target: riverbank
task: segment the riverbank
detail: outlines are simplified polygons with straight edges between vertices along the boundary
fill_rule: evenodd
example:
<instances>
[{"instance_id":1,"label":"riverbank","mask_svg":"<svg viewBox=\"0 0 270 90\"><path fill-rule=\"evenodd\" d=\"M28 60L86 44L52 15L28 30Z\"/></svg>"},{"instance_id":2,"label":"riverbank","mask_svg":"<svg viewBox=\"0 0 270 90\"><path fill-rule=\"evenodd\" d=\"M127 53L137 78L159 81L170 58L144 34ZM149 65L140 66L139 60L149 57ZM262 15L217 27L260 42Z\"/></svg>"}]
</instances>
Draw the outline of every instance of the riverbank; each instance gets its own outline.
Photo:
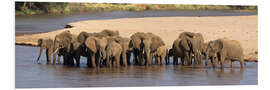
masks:
<instances>
[{"instance_id":1,"label":"riverbank","mask_svg":"<svg viewBox=\"0 0 270 90\"><path fill-rule=\"evenodd\" d=\"M68 14L80 12L99 12L118 11L138 11L157 10L227 10L241 12L257 12L257 6L240 6L220 5L191 5L171 4L119 4L99 3L55 3L57 2L51 3L27 2L25 3L23 2L16 2L15 7L16 5L15 15L22 15L20 16L29 15L48 14Z\"/></svg>"},{"instance_id":2,"label":"riverbank","mask_svg":"<svg viewBox=\"0 0 270 90\"><path fill-rule=\"evenodd\" d=\"M140 32L151 32L155 34L160 36L165 42L168 48L170 48L172 44L175 39L180 33L185 31L194 32L200 32L204 37L206 42L220 38L224 38L225 37L231 39L240 41L244 49L245 59L250 61L257 60L258 46L258 24L257 22L258 18L255 14L251 16L227 16L205 17L159 17L137 18L125 18L119 19L97 20L89 20L70 23L68 25L72 25L72 28L67 28L49 32L26 35L15 36L15 45L25 45L36 46L38 38L49 38L53 39L55 35L59 34L63 31L68 30L72 33L78 35L81 31L92 32L98 32L104 29L119 30L120 35L124 37L130 37L133 33Z\"/></svg>"}]
</instances>

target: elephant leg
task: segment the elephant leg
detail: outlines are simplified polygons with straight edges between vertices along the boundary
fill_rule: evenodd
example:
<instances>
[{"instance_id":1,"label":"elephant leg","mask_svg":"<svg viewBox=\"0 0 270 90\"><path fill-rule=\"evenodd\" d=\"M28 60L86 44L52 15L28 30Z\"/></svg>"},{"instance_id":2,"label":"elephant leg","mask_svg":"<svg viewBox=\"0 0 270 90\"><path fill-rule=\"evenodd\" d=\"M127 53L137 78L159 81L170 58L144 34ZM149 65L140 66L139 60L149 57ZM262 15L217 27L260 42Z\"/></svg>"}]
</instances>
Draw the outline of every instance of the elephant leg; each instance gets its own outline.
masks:
<instances>
[{"instance_id":1,"label":"elephant leg","mask_svg":"<svg viewBox=\"0 0 270 90\"><path fill-rule=\"evenodd\" d=\"M185 64L183 65L189 65L190 63L188 56L189 58L189 56L186 52L185 55L184 59L185 61L184 60Z\"/></svg>"},{"instance_id":2,"label":"elephant leg","mask_svg":"<svg viewBox=\"0 0 270 90\"><path fill-rule=\"evenodd\" d=\"M234 68L234 60L231 60L231 68Z\"/></svg>"},{"instance_id":3,"label":"elephant leg","mask_svg":"<svg viewBox=\"0 0 270 90\"><path fill-rule=\"evenodd\" d=\"M115 67L116 67L116 61L114 57L112 61L112 66Z\"/></svg>"},{"instance_id":4,"label":"elephant leg","mask_svg":"<svg viewBox=\"0 0 270 90\"><path fill-rule=\"evenodd\" d=\"M115 57L116 65L117 68L120 67L120 55L119 55Z\"/></svg>"},{"instance_id":5,"label":"elephant leg","mask_svg":"<svg viewBox=\"0 0 270 90\"><path fill-rule=\"evenodd\" d=\"M210 63L208 57L209 56L204 56L206 57L205 60L205 64L206 66L210 65Z\"/></svg>"},{"instance_id":6,"label":"elephant leg","mask_svg":"<svg viewBox=\"0 0 270 90\"><path fill-rule=\"evenodd\" d=\"M76 56L75 60L76 58L76 64L78 68L80 65L80 56Z\"/></svg>"},{"instance_id":7,"label":"elephant leg","mask_svg":"<svg viewBox=\"0 0 270 90\"><path fill-rule=\"evenodd\" d=\"M177 65L178 57L177 56L173 56L173 64L176 65Z\"/></svg>"},{"instance_id":8,"label":"elephant leg","mask_svg":"<svg viewBox=\"0 0 270 90\"><path fill-rule=\"evenodd\" d=\"M127 57L126 52L123 52L122 55L123 65L126 66L127 66Z\"/></svg>"},{"instance_id":9,"label":"elephant leg","mask_svg":"<svg viewBox=\"0 0 270 90\"><path fill-rule=\"evenodd\" d=\"M243 58L242 56L239 60L241 65L241 69L243 69L245 67Z\"/></svg>"},{"instance_id":10,"label":"elephant leg","mask_svg":"<svg viewBox=\"0 0 270 90\"><path fill-rule=\"evenodd\" d=\"M56 60L56 53L53 53L53 64L55 64Z\"/></svg>"},{"instance_id":11,"label":"elephant leg","mask_svg":"<svg viewBox=\"0 0 270 90\"><path fill-rule=\"evenodd\" d=\"M74 61L72 56L70 55L68 55L68 61L70 66L73 66L74 65Z\"/></svg>"},{"instance_id":12,"label":"elephant leg","mask_svg":"<svg viewBox=\"0 0 270 90\"><path fill-rule=\"evenodd\" d=\"M50 57L48 49L46 49L46 52L47 64L51 64L51 57Z\"/></svg>"},{"instance_id":13,"label":"elephant leg","mask_svg":"<svg viewBox=\"0 0 270 90\"><path fill-rule=\"evenodd\" d=\"M107 53L106 60L106 66L108 67L112 67L109 65L111 65L108 54Z\"/></svg>"},{"instance_id":14,"label":"elephant leg","mask_svg":"<svg viewBox=\"0 0 270 90\"><path fill-rule=\"evenodd\" d=\"M138 65L139 65L138 56L139 55L134 52L133 55L134 59L133 57L133 62L136 62L133 64Z\"/></svg>"},{"instance_id":15,"label":"elephant leg","mask_svg":"<svg viewBox=\"0 0 270 90\"><path fill-rule=\"evenodd\" d=\"M61 56L59 54L57 57L57 63L60 64L61 64L61 60L60 62Z\"/></svg>"},{"instance_id":16,"label":"elephant leg","mask_svg":"<svg viewBox=\"0 0 270 90\"><path fill-rule=\"evenodd\" d=\"M96 67L95 56L96 55L92 54L91 59L92 67L96 68L94 67Z\"/></svg>"},{"instance_id":17,"label":"elephant leg","mask_svg":"<svg viewBox=\"0 0 270 90\"><path fill-rule=\"evenodd\" d=\"M139 54L139 60L138 60L140 65L144 65L145 64L145 60L144 59L143 54Z\"/></svg>"},{"instance_id":18,"label":"elephant leg","mask_svg":"<svg viewBox=\"0 0 270 90\"><path fill-rule=\"evenodd\" d=\"M158 65L162 64L161 63L160 60L161 60L159 55L156 59Z\"/></svg>"},{"instance_id":19,"label":"elephant leg","mask_svg":"<svg viewBox=\"0 0 270 90\"><path fill-rule=\"evenodd\" d=\"M91 67L91 63L92 65L91 61L91 57L88 56L87 59L87 66L90 67Z\"/></svg>"},{"instance_id":20,"label":"elephant leg","mask_svg":"<svg viewBox=\"0 0 270 90\"><path fill-rule=\"evenodd\" d=\"M220 57L220 60L221 68L224 69L224 64L225 58L222 54Z\"/></svg>"},{"instance_id":21,"label":"elephant leg","mask_svg":"<svg viewBox=\"0 0 270 90\"><path fill-rule=\"evenodd\" d=\"M164 63L165 60L166 62L167 57L166 59L166 55L162 55L161 58L161 65L165 64Z\"/></svg>"},{"instance_id":22,"label":"elephant leg","mask_svg":"<svg viewBox=\"0 0 270 90\"><path fill-rule=\"evenodd\" d=\"M64 58L63 62L64 60L64 65L68 65L68 60L67 55L63 55L63 60Z\"/></svg>"},{"instance_id":23,"label":"elephant leg","mask_svg":"<svg viewBox=\"0 0 270 90\"><path fill-rule=\"evenodd\" d=\"M129 51L127 54L127 65L131 65L130 60L131 55Z\"/></svg>"},{"instance_id":24,"label":"elephant leg","mask_svg":"<svg viewBox=\"0 0 270 90\"><path fill-rule=\"evenodd\" d=\"M99 55L97 55L97 64L96 62L97 67L100 67L101 60L101 56Z\"/></svg>"},{"instance_id":25,"label":"elephant leg","mask_svg":"<svg viewBox=\"0 0 270 90\"><path fill-rule=\"evenodd\" d=\"M168 65L169 63L169 57L170 56L166 55L165 60L165 64Z\"/></svg>"},{"instance_id":26,"label":"elephant leg","mask_svg":"<svg viewBox=\"0 0 270 90\"><path fill-rule=\"evenodd\" d=\"M212 63L214 69L216 66L217 61L215 57L213 55L212 57L212 61L211 59Z\"/></svg>"}]
</instances>

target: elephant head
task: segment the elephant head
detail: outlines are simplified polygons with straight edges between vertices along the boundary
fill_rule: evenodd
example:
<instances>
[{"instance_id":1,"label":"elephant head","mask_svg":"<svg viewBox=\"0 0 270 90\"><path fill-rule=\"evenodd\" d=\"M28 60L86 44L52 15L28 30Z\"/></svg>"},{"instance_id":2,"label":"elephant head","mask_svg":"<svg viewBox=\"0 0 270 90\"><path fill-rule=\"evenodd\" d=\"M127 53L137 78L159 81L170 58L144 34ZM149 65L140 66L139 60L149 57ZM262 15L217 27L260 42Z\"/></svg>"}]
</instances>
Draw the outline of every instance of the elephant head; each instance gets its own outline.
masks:
<instances>
[{"instance_id":1,"label":"elephant head","mask_svg":"<svg viewBox=\"0 0 270 90\"><path fill-rule=\"evenodd\" d=\"M106 58L106 52L105 48L106 48L108 42L106 37L99 37L101 38L96 38L96 46L99 52L102 57L103 60L107 59Z\"/></svg>"},{"instance_id":2,"label":"elephant head","mask_svg":"<svg viewBox=\"0 0 270 90\"><path fill-rule=\"evenodd\" d=\"M60 48L62 52L61 53L65 52L69 53L70 51L70 49L72 41L72 35L69 31L65 31L55 36L54 43L53 47L54 47L53 49L54 53L53 57L53 61L54 65L55 63L56 54L59 54ZM60 57L58 60L58 63L60 63Z\"/></svg>"},{"instance_id":3,"label":"elephant head","mask_svg":"<svg viewBox=\"0 0 270 90\"><path fill-rule=\"evenodd\" d=\"M134 34L131 36L130 46L134 48L134 49L138 49L139 51L143 48L141 48L142 44L141 46L143 36L146 35L142 32L138 32Z\"/></svg>"},{"instance_id":4,"label":"elephant head","mask_svg":"<svg viewBox=\"0 0 270 90\"><path fill-rule=\"evenodd\" d=\"M84 43L87 37L88 37L88 33L86 32L82 32L78 35L77 40L79 43Z\"/></svg>"}]
</instances>

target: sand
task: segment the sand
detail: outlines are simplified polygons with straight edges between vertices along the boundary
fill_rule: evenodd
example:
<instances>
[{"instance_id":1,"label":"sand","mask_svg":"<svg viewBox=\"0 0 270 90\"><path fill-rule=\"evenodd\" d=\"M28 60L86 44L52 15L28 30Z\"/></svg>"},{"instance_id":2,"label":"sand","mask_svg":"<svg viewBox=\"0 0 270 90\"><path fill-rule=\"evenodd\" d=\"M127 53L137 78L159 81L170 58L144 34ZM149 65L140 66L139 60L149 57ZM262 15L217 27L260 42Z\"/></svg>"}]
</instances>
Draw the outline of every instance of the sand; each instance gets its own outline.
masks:
<instances>
[{"instance_id":1,"label":"sand","mask_svg":"<svg viewBox=\"0 0 270 90\"><path fill-rule=\"evenodd\" d=\"M138 32L151 32L161 37L165 42L168 48L170 48L173 42L178 36L180 33L185 31L202 33L203 36L206 42L220 38L227 38L240 41L244 49L245 59L252 61L254 60L257 61L258 41L258 18L256 14L251 16L222 16L200 17L158 17L136 18L124 18L120 19L98 20L93 20L81 21L67 24L72 26L72 28L67 28L54 31L50 32L36 34L15 36L15 45L28 45L33 46L37 45L37 39L42 38L49 38L53 39L55 35L65 30L70 30L74 34L78 34L82 31L91 32L98 32L104 29L118 30L121 36L126 37L130 37L133 33Z\"/></svg>"}]
</instances>

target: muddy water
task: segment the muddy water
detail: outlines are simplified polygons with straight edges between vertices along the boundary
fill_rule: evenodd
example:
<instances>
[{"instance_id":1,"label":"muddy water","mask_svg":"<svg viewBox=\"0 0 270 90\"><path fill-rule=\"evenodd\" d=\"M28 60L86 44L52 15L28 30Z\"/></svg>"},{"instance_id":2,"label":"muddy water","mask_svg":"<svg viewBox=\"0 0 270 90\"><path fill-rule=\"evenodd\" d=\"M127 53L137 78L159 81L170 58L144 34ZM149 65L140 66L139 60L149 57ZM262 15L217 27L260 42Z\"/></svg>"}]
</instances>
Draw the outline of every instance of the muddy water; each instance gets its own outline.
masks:
<instances>
[{"instance_id":1,"label":"muddy water","mask_svg":"<svg viewBox=\"0 0 270 90\"><path fill-rule=\"evenodd\" d=\"M127 18L149 17L161 17L180 16L230 16L249 15L257 15L257 12L242 12L222 11L213 11L207 10L205 11L147 11L133 12L125 11L105 12L100 12L84 13L80 13L68 15L45 15L25 16L16 16L15 19L15 24L16 34L27 33L32 33L45 32L52 31L58 29L64 28L67 23L85 20L91 20L108 19Z\"/></svg>"},{"instance_id":2,"label":"muddy water","mask_svg":"<svg viewBox=\"0 0 270 90\"><path fill-rule=\"evenodd\" d=\"M115 68L99 68L95 69L86 67L86 59L82 57L81 68L73 67L69 67L61 65L45 65L46 61L45 54L42 55L41 60L41 64L37 64L35 61L39 52L39 48L35 47L19 46L15 46L15 88L52 88L63 87L103 87L136 86L186 86L209 85L258 85L258 70L257 63L250 62L246 64L245 69L240 69L239 63L236 63L236 67L233 69L229 68L229 64L223 71L219 69L214 70L214 69L210 67L198 68L193 68L183 67L179 65L172 65L158 66L156 65L148 67L144 66L130 66L125 68L123 67L117 69Z\"/></svg>"}]
</instances>

